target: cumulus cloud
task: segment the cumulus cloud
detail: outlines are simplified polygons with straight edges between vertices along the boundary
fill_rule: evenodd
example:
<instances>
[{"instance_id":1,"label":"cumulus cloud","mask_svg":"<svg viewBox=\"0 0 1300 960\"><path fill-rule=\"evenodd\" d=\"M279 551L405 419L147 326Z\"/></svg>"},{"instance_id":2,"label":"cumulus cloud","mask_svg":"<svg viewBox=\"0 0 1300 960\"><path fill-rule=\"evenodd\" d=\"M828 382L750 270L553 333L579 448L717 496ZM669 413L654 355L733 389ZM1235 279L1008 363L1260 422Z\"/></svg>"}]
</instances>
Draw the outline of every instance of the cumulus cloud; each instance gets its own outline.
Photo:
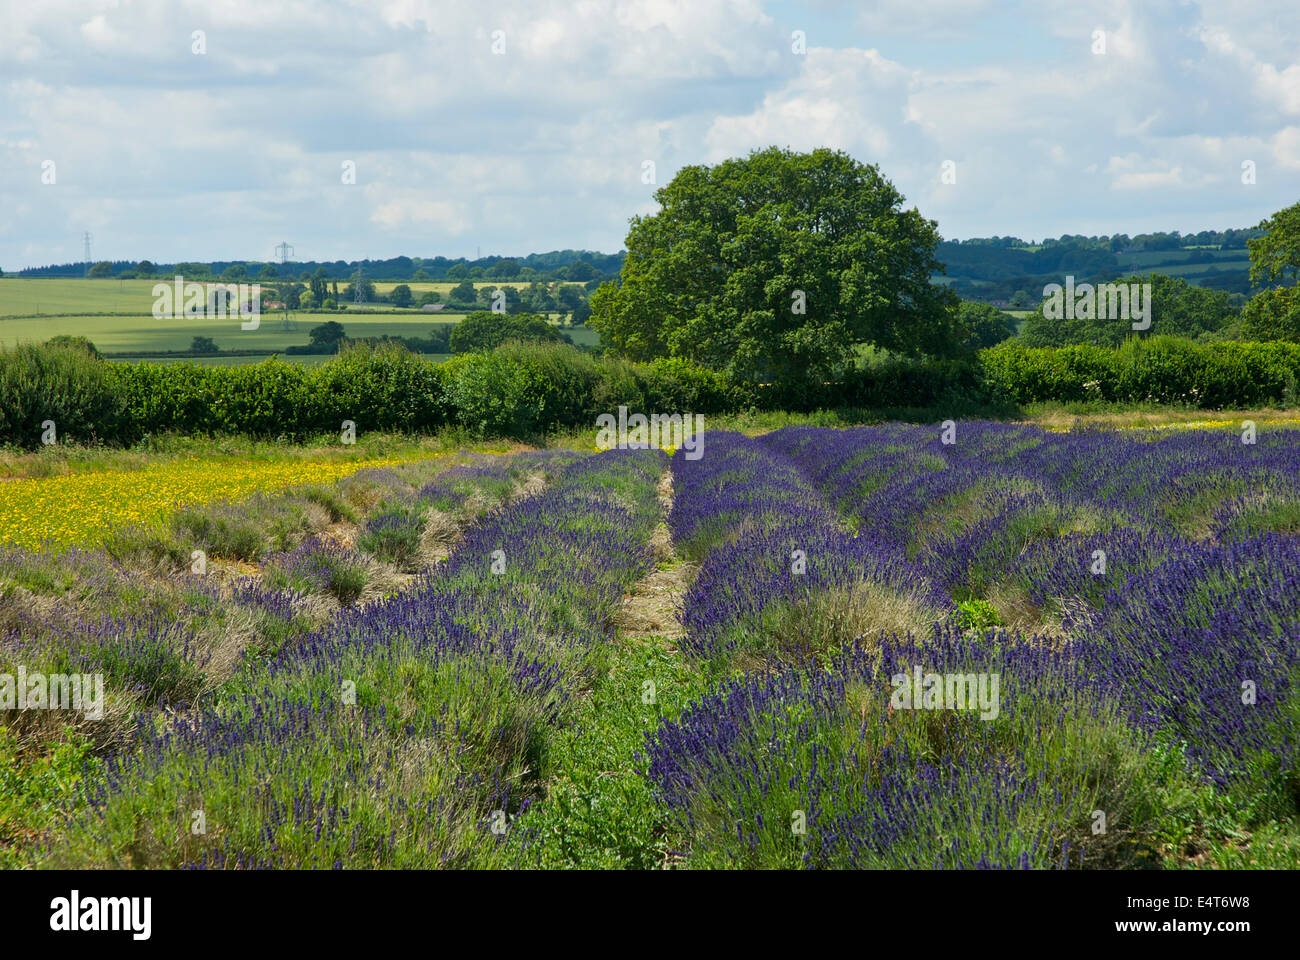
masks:
<instances>
[{"instance_id":1,"label":"cumulus cloud","mask_svg":"<svg viewBox=\"0 0 1300 960\"><path fill-rule=\"evenodd\" d=\"M875 164L948 236L1241 226L1293 201L1294 171L1300 167L1300 16L1291 0L1152 0L883 2L782 4L758 0L369 0L330 5L86 0L0 1L0 205L0 262L5 268L78 259L80 231L95 230L99 256L133 259L265 258L278 240L295 242L301 255L324 259L485 252L515 253L574 246L618 249L630 216L653 210L653 192L685 164L714 162L761 146L836 147ZM1239 170L1246 159L1258 164L1257 184L1244 193ZM43 161L57 161L58 184L41 184ZM791 49L793 29L807 30L806 54ZM339 166L356 163L357 184L342 183ZM655 184L641 182L644 162L655 163ZM1093 53L1096 29L1106 32L1105 54ZM194 31L203 31L206 53L194 53ZM954 164L955 183L940 178L945 161Z\"/></svg>"}]
</instances>

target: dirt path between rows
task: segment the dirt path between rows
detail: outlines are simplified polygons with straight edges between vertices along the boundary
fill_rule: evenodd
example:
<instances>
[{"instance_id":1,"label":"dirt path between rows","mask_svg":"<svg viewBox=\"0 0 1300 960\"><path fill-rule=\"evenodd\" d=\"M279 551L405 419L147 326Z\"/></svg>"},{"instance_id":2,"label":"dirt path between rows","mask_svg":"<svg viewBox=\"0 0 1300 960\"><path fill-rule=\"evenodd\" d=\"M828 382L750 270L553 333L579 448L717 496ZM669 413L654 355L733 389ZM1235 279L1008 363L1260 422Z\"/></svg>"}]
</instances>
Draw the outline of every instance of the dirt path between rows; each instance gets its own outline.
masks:
<instances>
[{"instance_id":1,"label":"dirt path between rows","mask_svg":"<svg viewBox=\"0 0 1300 960\"><path fill-rule=\"evenodd\" d=\"M673 504L673 480L671 471L666 471L660 479L657 490L663 516L652 533L650 542L655 554L656 568L635 584L625 596L615 623L617 635L626 638L642 638L657 637L673 641L685 634L678 615L685 592L695 577L697 565L677 557L666 520Z\"/></svg>"}]
</instances>

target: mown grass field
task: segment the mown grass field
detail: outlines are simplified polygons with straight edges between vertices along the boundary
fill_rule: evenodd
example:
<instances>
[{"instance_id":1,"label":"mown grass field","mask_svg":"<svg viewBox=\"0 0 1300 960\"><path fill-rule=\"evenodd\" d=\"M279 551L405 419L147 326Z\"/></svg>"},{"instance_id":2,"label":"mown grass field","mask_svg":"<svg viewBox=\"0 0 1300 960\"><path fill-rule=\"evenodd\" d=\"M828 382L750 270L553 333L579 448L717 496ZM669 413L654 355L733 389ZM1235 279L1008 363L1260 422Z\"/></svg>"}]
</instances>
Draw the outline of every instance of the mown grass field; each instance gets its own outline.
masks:
<instances>
[{"instance_id":1,"label":"mown grass field","mask_svg":"<svg viewBox=\"0 0 1300 960\"><path fill-rule=\"evenodd\" d=\"M0 276L0 318L40 314L54 316L111 313L127 315L151 315L154 298L152 291L156 283L173 283L173 277L120 280L108 278L24 278ZM434 291L444 295L457 284L443 282L407 283L417 298L423 292ZM522 289L527 283L474 281L476 288L491 286L511 286ZM395 287L397 282L375 282L377 292L387 294ZM340 291L347 282L339 281ZM247 279L242 283L253 283L258 281Z\"/></svg>"},{"instance_id":2,"label":"mown grass field","mask_svg":"<svg viewBox=\"0 0 1300 960\"><path fill-rule=\"evenodd\" d=\"M390 310L388 304L352 305L345 312L292 312L287 328L282 313L264 312L257 330L242 330L238 318L223 320L158 320L152 316L152 288L156 280L32 279L0 277L0 347L12 347L21 342L42 342L57 335L85 336L103 352L118 353L188 350L195 336L210 337L221 350L276 350L307 344L309 329L330 320L342 323L350 337L427 337L433 324L457 323L462 314L425 313L417 307L396 313L370 313L366 308ZM566 331L579 345L590 346L600 343L595 331L581 327ZM242 365L260 358L197 358L195 362L218 365ZM410 284L417 296L427 288L445 293L453 284ZM324 358L302 355L285 357L293 362L317 364ZM385 292L397 284L378 283L376 287ZM491 283L476 283L477 287L498 285Z\"/></svg>"},{"instance_id":3,"label":"mown grass field","mask_svg":"<svg viewBox=\"0 0 1300 960\"><path fill-rule=\"evenodd\" d=\"M1300 424L1274 410L1201 415L1152 409L1036 410L1034 424L958 423L948 444L937 425L834 426L835 415L764 415L711 424L699 459L652 450L595 451L591 431L556 437L548 450L468 442L458 433L420 439L370 435L352 449L323 438L305 446L164 438L141 450L53 449L3 459L0 499L0 670L102 672L110 695L103 719L33 709L0 711L0 867L926 868L1294 868L1300 864L1300 596L1285 587L1300 574ZM996 707L897 701L897 679L913 669L1000 678ZM1257 421L1257 442L1241 443L1241 419Z\"/></svg>"},{"instance_id":4,"label":"mown grass field","mask_svg":"<svg viewBox=\"0 0 1300 960\"><path fill-rule=\"evenodd\" d=\"M133 351L188 350L195 335L211 337L219 348L227 350L279 350L308 343L308 330L317 325L332 320L342 323L350 336L427 336L431 326L441 321L430 319L429 315L416 313L407 318L383 314L367 315L344 313L318 314L295 312L287 332L279 315L264 312L257 330L241 331L239 318L224 320L158 320L147 314L142 316L71 316L0 319L0 345L11 346L24 341L39 342L61 334L88 337L101 351L119 353Z\"/></svg>"},{"instance_id":5,"label":"mown grass field","mask_svg":"<svg viewBox=\"0 0 1300 960\"><path fill-rule=\"evenodd\" d=\"M168 357L126 355L109 358L112 363L127 363L142 362L168 364L173 363L195 363L207 367L237 367L262 362L269 359L264 355L248 356ZM317 367L333 358L333 355L314 354L296 355L284 355L282 359L303 367ZM438 363L446 361L453 354L419 354L420 358Z\"/></svg>"}]
</instances>

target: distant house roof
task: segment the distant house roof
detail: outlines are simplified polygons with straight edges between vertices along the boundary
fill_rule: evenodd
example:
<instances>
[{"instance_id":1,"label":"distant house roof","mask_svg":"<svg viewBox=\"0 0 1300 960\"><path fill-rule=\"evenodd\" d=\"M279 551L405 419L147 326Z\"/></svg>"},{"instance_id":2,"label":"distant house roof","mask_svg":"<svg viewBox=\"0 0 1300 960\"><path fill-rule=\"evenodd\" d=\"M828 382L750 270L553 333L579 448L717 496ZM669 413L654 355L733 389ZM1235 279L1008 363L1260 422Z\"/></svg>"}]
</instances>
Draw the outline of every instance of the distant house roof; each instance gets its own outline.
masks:
<instances>
[{"instance_id":1,"label":"distant house roof","mask_svg":"<svg viewBox=\"0 0 1300 960\"><path fill-rule=\"evenodd\" d=\"M431 312L443 310L444 304L440 303L436 304L430 303L422 306L422 312Z\"/></svg>"}]
</instances>

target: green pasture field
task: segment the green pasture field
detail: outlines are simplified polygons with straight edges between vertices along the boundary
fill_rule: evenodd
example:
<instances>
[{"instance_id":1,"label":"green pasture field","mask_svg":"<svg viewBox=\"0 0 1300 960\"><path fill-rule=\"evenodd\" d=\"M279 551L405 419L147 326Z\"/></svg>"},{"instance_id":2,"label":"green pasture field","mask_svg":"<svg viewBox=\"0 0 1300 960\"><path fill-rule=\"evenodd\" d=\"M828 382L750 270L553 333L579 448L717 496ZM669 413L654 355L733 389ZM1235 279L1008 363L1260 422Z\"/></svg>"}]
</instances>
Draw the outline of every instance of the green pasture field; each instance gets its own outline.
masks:
<instances>
[{"instance_id":1,"label":"green pasture field","mask_svg":"<svg viewBox=\"0 0 1300 960\"><path fill-rule=\"evenodd\" d=\"M1186 260L1192 256L1192 248L1184 248L1176 250L1152 251L1137 251L1129 253L1116 253L1119 266L1126 269L1147 267L1155 264ZM1203 269L1212 266L1226 266L1229 262L1234 263L1247 260L1247 252L1243 250L1222 250L1214 248L1195 248L1198 252L1206 249L1210 249L1215 258L1215 263L1188 264L1189 268L1198 267ZM1173 272L1163 268L1160 272Z\"/></svg>"},{"instance_id":2,"label":"green pasture field","mask_svg":"<svg viewBox=\"0 0 1300 960\"><path fill-rule=\"evenodd\" d=\"M422 293L430 291L436 292L445 297L450 290L459 285L459 281L451 282L373 281L377 293L387 295L397 286L403 283L408 286L417 300ZM474 280L475 290L487 287L513 287L522 293L533 281L492 281ZM565 281L565 285L582 285ZM343 287L343 281L340 281L340 294ZM551 283L543 281L548 287Z\"/></svg>"},{"instance_id":3,"label":"green pasture field","mask_svg":"<svg viewBox=\"0 0 1300 960\"><path fill-rule=\"evenodd\" d=\"M116 357L110 358L109 362L120 363L157 363L166 364L186 362L202 366L221 367L229 367L249 365L267 361L270 357L258 355L253 356L172 357L134 356ZM289 363L310 367L318 366L329 360L334 359L334 355L320 354L305 355L297 354L276 354L278 358ZM420 358L437 363L441 363L451 358L453 354L420 354Z\"/></svg>"},{"instance_id":4,"label":"green pasture field","mask_svg":"<svg viewBox=\"0 0 1300 960\"><path fill-rule=\"evenodd\" d=\"M113 313L127 315L151 315L154 300L153 290L156 283L175 282L173 277L145 279L33 278L0 277L0 318L32 315L77 316L100 313ZM434 291L444 296L457 284L452 282L407 283L417 299L423 292ZM492 281L474 281L476 288L513 286L522 291L528 282L497 283ZM400 281L375 282L376 292L388 294ZM338 281L341 293L347 281ZM246 279L245 283L258 282Z\"/></svg>"},{"instance_id":5,"label":"green pasture field","mask_svg":"<svg viewBox=\"0 0 1300 960\"><path fill-rule=\"evenodd\" d=\"M70 316L19 318L0 318L0 347L11 348L21 342L42 342L58 335L85 336L102 352L125 353L133 351L188 350L195 335L211 337L221 350L280 350L308 343L308 330L330 320L342 323L349 337L428 337L436 326L457 322L461 315L452 314L445 320L416 311L408 315L351 313L294 313L290 314L290 329L286 331L280 314L263 313L257 330L242 331L238 318L226 320L157 320L150 315L122 316ZM564 330L579 345L596 346L600 335L587 327Z\"/></svg>"},{"instance_id":6,"label":"green pasture field","mask_svg":"<svg viewBox=\"0 0 1300 960\"><path fill-rule=\"evenodd\" d=\"M33 314L56 315L81 315L95 313L151 314L154 299L152 289L157 280L84 279L80 278L28 278L0 277L0 317L24 316Z\"/></svg>"},{"instance_id":7,"label":"green pasture field","mask_svg":"<svg viewBox=\"0 0 1300 960\"><path fill-rule=\"evenodd\" d=\"M332 320L342 322L348 335L355 338L388 336L427 337L438 322L427 314L413 313L409 318L385 314L366 315L347 313L313 314L297 312L291 314L290 329L286 331L280 314L263 313L257 330L241 331L239 318L223 320L157 320L148 314L129 316L93 316L77 315L29 318L0 318L0 346L10 348L21 342L42 342L58 335L85 336L102 352L188 350L195 335L211 337L221 350L283 350L290 346L306 345L310 328Z\"/></svg>"},{"instance_id":8,"label":"green pasture field","mask_svg":"<svg viewBox=\"0 0 1300 960\"><path fill-rule=\"evenodd\" d=\"M1122 268L1118 279L1128 276L1135 277L1144 277L1151 272L1183 279L1191 286L1199 286L1219 273L1226 273L1230 271L1249 271L1250 263L1248 259L1230 261L1222 260L1209 264L1203 263L1146 267L1131 266Z\"/></svg>"},{"instance_id":9,"label":"green pasture field","mask_svg":"<svg viewBox=\"0 0 1300 960\"><path fill-rule=\"evenodd\" d=\"M1204 279L1204 277L1194 277L1190 275L1205 274L1210 270L1225 271L1245 271L1250 269L1250 259L1243 258L1236 260L1218 260L1211 264L1203 263L1168 266L1158 267L1158 272L1171 276L1186 277L1189 283L1193 283L1198 279Z\"/></svg>"},{"instance_id":10,"label":"green pasture field","mask_svg":"<svg viewBox=\"0 0 1300 960\"><path fill-rule=\"evenodd\" d=\"M188 351L195 336L209 336L221 350L260 350L279 351L308 343L310 329L331 320L341 323L349 337L429 337L436 327L457 323L463 314L428 314L417 310L395 314L348 310L344 312L291 313L287 330L281 313L264 313L256 330L241 331L239 318L223 320L158 320L148 313L128 315L94 315L78 314L30 317L0 316L0 349L12 348L22 342L42 342L59 335L87 337L102 352L124 354L133 352ZM579 346L598 347L600 340L597 331L581 326L563 331ZM191 358L204 365L241 365L259 362L265 356ZM314 366L326 360L326 355L282 355L287 361ZM169 362L177 358L113 358ZM444 360L449 355L428 355L431 359ZM0 292L9 281L0 279ZM98 281L72 281L92 284Z\"/></svg>"}]
</instances>

